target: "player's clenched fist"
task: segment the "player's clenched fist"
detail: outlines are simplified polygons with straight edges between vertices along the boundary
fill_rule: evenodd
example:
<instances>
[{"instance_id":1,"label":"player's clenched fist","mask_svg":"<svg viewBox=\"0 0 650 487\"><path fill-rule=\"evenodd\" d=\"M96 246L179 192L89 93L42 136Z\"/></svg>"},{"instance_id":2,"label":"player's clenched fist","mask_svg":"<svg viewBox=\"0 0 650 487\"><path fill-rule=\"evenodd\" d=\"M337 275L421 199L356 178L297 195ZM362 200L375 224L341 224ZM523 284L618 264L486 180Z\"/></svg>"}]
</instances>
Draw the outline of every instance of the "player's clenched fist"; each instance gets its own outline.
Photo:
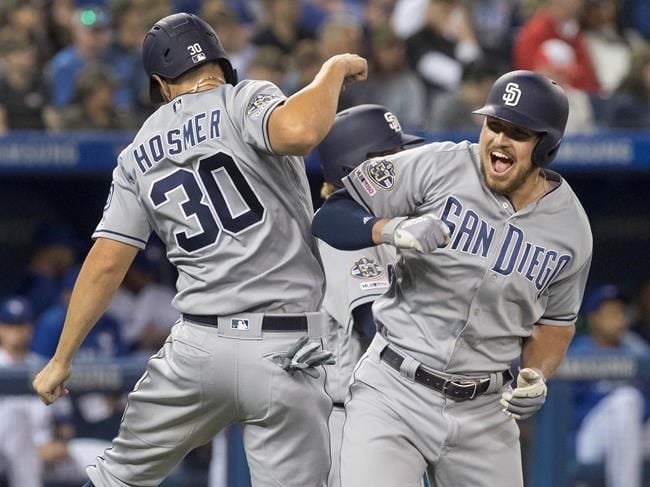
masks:
<instances>
[{"instance_id":1,"label":"player's clenched fist","mask_svg":"<svg viewBox=\"0 0 650 487\"><path fill-rule=\"evenodd\" d=\"M540 409L543 405L546 399L547 389L544 376L540 370L531 368L525 368L520 370L517 379L517 387L513 390L511 389L503 393L500 402L503 407L503 412L508 416L518 420L527 419Z\"/></svg>"},{"instance_id":2,"label":"player's clenched fist","mask_svg":"<svg viewBox=\"0 0 650 487\"><path fill-rule=\"evenodd\" d=\"M449 227L434 214L426 214L421 216L409 218L404 217L394 218L388 221L384 226L381 233L383 243L388 243L398 248L407 249L413 249L422 253L430 253L449 242L450 234Z\"/></svg>"},{"instance_id":3,"label":"player's clenched fist","mask_svg":"<svg viewBox=\"0 0 650 487\"><path fill-rule=\"evenodd\" d=\"M52 404L60 397L68 393L64 386L65 381L69 378L71 372L71 368L69 364L63 364L53 358L36 376L33 381L32 386L43 402L47 405Z\"/></svg>"},{"instance_id":4,"label":"player's clenched fist","mask_svg":"<svg viewBox=\"0 0 650 487\"><path fill-rule=\"evenodd\" d=\"M343 69L344 77L347 80L362 81L367 78L367 60L364 58L355 54L345 53L346 54L335 55L328 59L325 64L334 65Z\"/></svg>"}]
</instances>

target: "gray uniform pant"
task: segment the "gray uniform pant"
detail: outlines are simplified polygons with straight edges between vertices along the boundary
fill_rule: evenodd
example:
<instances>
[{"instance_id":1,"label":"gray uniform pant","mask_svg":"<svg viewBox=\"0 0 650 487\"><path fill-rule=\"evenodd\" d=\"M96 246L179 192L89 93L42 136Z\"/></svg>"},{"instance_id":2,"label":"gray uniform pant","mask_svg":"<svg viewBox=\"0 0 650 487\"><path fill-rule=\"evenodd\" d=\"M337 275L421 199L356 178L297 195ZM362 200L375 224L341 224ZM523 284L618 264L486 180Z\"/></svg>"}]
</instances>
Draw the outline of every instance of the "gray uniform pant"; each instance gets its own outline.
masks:
<instances>
[{"instance_id":1,"label":"gray uniform pant","mask_svg":"<svg viewBox=\"0 0 650 487\"><path fill-rule=\"evenodd\" d=\"M160 351L150 359L144 374L130 395L119 433L112 445L86 472L96 487L157 487L169 472L190 450L211 440L217 432L232 422L241 422L253 486L258 487L325 487L330 464L327 421L333 404L324 390L325 373L317 380L301 373L290 375L269 359L269 355L288 349L305 332L262 332L258 323L251 319L251 330L232 330L208 327L181 320L173 329L170 336ZM310 336L314 336L310 320Z\"/></svg>"},{"instance_id":2,"label":"gray uniform pant","mask_svg":"<svg viewBox=\"0 0 650 487\"><path fill-rule=\"evenodd\" d=\"M488 394L463 402L455 402L411 379L418 362L412 362L402 375L380 359L379 354L386 344L385 339L378 334L355 370L346 409L341 456L341 487L420 487L423 474L427 471L432 487L523 487L518 425L500 411L499 393Z\"/></svg>"}]
</instances>

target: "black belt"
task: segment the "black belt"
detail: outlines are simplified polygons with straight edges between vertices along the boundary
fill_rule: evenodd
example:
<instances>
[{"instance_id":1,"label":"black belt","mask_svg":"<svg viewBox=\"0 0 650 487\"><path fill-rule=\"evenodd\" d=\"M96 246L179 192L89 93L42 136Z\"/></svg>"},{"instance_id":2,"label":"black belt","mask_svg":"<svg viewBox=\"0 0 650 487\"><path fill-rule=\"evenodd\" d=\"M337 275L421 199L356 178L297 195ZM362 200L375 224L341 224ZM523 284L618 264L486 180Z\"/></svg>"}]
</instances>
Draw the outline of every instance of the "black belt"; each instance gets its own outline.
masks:
<instances>
[{"instance_id":1,"label":"black belt","mask_svg":"<svg viewBox=\"0 0 650 487\"><path fill-rule=\"evenodd\" d=\"M308 331L308 321L306 315L264 315L262 321L262 331ZM218 316L205 315L183 314L183 318L200 324L214 327L218 327ZM232 318L232 327L237 329L237 324L248 320L241 318Z\"/></svg>"},{"instance_id":2,"label":"black belt","mask_svg":"<svg viewBox=\"0 0 650 487\"><path fill-rule=\"evenodd\" d=\"M424 365L419 365L415 372L414 381L435 390L446 396L458 402L473 399L485 393L489 387L490 383L490 378L476 379L463 379L451 380L436 374L429 370L425 370ZM380 358L397 371L401 371L401 366L405 358L389 346L386 346L380 354ZM501 372L504 384L512 380L512 376L509 370Z\"/></svg>"}]
</instances>

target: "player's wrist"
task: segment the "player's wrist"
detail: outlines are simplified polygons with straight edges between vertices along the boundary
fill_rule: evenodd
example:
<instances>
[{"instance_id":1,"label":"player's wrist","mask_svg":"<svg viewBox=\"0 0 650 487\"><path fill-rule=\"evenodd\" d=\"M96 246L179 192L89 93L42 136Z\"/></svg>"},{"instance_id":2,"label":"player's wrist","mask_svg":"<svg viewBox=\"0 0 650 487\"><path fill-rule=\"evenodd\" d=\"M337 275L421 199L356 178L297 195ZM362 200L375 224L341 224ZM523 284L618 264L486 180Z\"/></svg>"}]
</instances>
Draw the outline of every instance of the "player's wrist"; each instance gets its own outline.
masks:
<instances>
[{"instance_id":1,"label":"player's wrist","mask_svg":"<svg viewBox=\"0 0 650 487\"><path fill-rule=\"evenodd\" d=\"M394 226L389 225L392 221L391 219L383 218L378 218L374 223L372 227L372 237L373 243L377 244L377 245L381 244L386 243L392 244L392 235L389 236L388 233L392 233L394 230ZM389 228L387 229L387 225Z\"/></svg>"}]
</instances>

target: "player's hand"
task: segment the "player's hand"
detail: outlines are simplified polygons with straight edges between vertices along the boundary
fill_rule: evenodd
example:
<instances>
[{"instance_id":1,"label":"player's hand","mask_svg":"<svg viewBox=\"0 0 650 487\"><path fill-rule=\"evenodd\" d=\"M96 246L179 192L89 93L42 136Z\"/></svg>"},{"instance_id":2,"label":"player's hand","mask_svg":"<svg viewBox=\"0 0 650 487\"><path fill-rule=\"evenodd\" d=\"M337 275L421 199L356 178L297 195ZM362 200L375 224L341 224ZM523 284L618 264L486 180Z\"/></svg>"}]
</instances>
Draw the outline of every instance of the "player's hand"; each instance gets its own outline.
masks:
<instances>
[{"instance_id":1,"label":"player's hand","mask_svg":"<svg viewBox=\"0 0 650 487\"><path fill-rule=\"evenodd\" d=\"M500 402L504 409L502 411L508 416L518 420L527 419L539 410L545 402L547 393L547 388L544 377L541 371L537 369L528 368L520 369L517 379L517 387L513 390L511 389L503 393Z\"/></svg>"},{"instance_id":2,"label":"player's hand","mask_svg":"<svg viewBox=\"0 0 650 487\"><path fill-rule=\"evenodd\" d=\"M294 372L301 371L314 378L318 378L320 374L316 367L323 365L333 365L335 362L332 351L323 350L319 350L321 347L319 342L309 342L309 336L303 336L286 352L278 353L271 356L272 360L284 370L293 375Z\"/></svg>"},{"instance_id":3,"label":"player's hand","mask_svg":"<svg viewBox=\"0 0 650 487\"><path fill-rule=\"evenodd\" d=\"M346 53L333 56L325 62L337 66L343 69L344 77L346 81L364 81L367 77L368 71L367 60L364 58L355 54Z\"/></svg>"},{"instance_id":4,"label":"player's hand","mask_svg":"<svg viewBox=\"0 0 650 487\"><path fill-rule=\"evenodd\" d=\"M390 219L384 226L382 230L382 241L402 249L413 249L422 253L430 253L449 242L450 236L449 227L434 214L426 214L421 216L410 218L403 217Z\"/></svg>"},{"instance_id":5,"label":"player's hand","mask_svg":"<svg viewBox=\"0 0 650 487\"><path fill-rule=\"evenodd\" d=\"M43 403L50 405L62 396L68 394L68 390L64 386L65 381L69 378L71 371L71 365L68 363L63 363L53 358L35 377L32 383L33 388L39 396Z\"/></svg>"}]
</instances>

